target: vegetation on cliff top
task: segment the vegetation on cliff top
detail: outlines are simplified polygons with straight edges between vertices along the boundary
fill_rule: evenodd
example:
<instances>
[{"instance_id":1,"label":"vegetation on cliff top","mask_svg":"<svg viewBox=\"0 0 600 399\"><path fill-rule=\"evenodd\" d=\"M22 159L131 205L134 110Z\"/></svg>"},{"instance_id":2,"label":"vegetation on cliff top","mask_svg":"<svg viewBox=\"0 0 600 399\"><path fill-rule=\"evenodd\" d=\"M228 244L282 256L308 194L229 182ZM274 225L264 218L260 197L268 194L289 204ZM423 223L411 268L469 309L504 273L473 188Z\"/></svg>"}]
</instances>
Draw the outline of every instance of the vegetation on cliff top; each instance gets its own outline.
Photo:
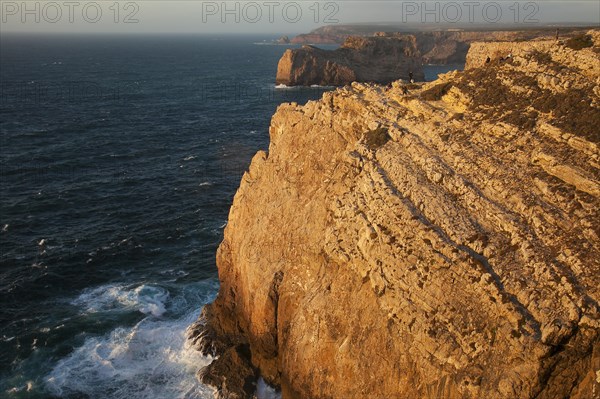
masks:
<instances>
[{"instance_id":1,"label":"vegetation on cliff top","mask_svg":"<svg viewBox=\"0 0 600 399\"><path fill-rule=\"evenodd\" d=\"M496 60L485 67L464 71L453 81L440 83L421 92L420 99L427 101L438 101L454 87L470 97L469 109L481 114L490 121L509 123L523 129L533 129L540 115L545 117L549 123L570 133L596 143L600 142L600 133L598 126L600 119L600 109L594 106L589 94L594 87L578 88L553 92L546 88L541 87L535 75L520 70L513 60L500 61ZM549 54L534 50L529 57L553 73L566 73L568 68L553 62ZM525 97L522 93L528 93Z\"/></svg>"},{"instance_id":2,"label":"vegetation on cliff top","mask_svg":"<svg viewBox=\"0 0 600 399\"><path fill-rule=\"evenodd\" d=\"M587 34L583 34L572 37L565 42L565 46L571 49L576 50L580 50L584 48L593 47L593 41L591 35Z\"/></svg>"}]
</instances>

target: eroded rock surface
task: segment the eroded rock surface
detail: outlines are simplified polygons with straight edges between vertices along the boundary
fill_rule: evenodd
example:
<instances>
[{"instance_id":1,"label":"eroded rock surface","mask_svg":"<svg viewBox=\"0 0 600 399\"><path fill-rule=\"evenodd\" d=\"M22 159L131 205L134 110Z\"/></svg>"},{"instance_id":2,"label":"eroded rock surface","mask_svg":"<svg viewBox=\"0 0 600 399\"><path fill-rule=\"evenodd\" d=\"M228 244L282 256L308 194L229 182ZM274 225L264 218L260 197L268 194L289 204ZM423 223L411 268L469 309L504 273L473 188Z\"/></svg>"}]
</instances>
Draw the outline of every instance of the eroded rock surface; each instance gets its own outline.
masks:
<instances>
[{"instance_id":1,"label":"eroded rock surface","mask_svg":"<svg viewBox=\"0 0 600 399\"><path fill-rule=\"evenodd\" d=\"M310 46L304 46L299 49L288 49L279 61L276 79L276 84L284 84L289 86L302 85L342 86L355 81L367 82L386 83L399 79L409 79L409 72L413 74L414 79L423 80L424 76L422 68L420 54L416 49L415 41L413 36L406 35L401 38L393 37L349 37L340 48L333 50L325 50Z\"/></svg>"},{"instance_id":2,"label":"eroded rock surface","mask_svg":"<svg viewBox=\"0 0 600 399\"><path fill-rule=\"evenodd\" d=\"M269 151L257 153L236 194L218 256L221 285L217 300L204 309L204 318L190 332L206 351L221 355L212 370L249 350L247 376L258 370L267 381L284 388L284 398L539 398L596 399L600 391L600 149L600 34L591 31L594 47L573 50L550 40L533 44L516 43L500 49L487 44L473 46L467 71L446 74L430 84L404 86L397 81L390 90L378 85L357 84L337 90L305 105L281 104L271 122ZM251 396L251 387L233 392L220 389L222 397ZM207 381L220 388L229 376L211 373ZM484 61L496 49L500 55L512 50L511 59Z\"/></svg>"},{"instance_id":3,"label":"eroded rock surface","mask_svg":"<svg viewBox=\"0 0 600 399\"><path fill-rule=\"evenodd\" d=\"M555 36L556 30L552 28L535 30L531 29L518 31L483 31L469 30L461 31L451 30L445 31L405 32L406 26L390 25L335 25L321 27L307 34L298 35L291 39L291 43L300 44L329 44L342 43L350 36L375 36L386 30L386 35L391 36L401 37L409 34L415 38L418 51L422 54L424 64L443 64L464 63L467 52L471 43L483 41L491 42L496 41L526 41L545 36L548 39ZM569 28L561 28L559 35L561 40L574 35L582 33L581 29Z\"/></svg>"}]
</instances>

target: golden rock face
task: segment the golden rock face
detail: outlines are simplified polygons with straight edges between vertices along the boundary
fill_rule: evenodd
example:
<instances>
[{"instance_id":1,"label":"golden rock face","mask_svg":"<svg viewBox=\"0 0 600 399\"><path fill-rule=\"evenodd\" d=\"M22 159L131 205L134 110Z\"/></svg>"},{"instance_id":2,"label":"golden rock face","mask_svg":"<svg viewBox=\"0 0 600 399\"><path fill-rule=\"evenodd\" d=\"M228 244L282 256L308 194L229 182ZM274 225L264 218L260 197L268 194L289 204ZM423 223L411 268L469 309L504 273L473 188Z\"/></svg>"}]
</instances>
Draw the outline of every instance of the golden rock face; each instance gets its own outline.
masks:
<instances>
[{"instance_id":1,"label":"golden rock face","mask_svg":"<svg viewBox=\"0 0 600 399\"><path fill-rule=\"evenodd\" d=\"M385 83L400 79L409 79L409 72L416 80L424 80L424 75L421 60L421 55L417 48L415 36L405 35L401 37L363 37L351 36L347 38L340 48L333 50L325 50L310 46L304 46L298 49L288 49L279 61L276 78L276 83L290 86L303 85L342 86L355 81Z\"/></svg>"},{"instance_id":2,"label":"golden rock face","mask_svg":"<svg viewBox=\"0 0 600 399\"><path fill-rule=\"evenodd\" d=\"M341 88L303 106L282 104L272 119L269 151L256 154L237 191L217 259L221 284L218 300L204 309L203 319L190 330L190 337L205 351L230 354L217 359L206 372L223 397L245 397L251 394L251 380L260 373L268 382L284 387L284 398L592 398L600 392L597 373L600 368L600 133L600 33L589 32L595 46L574 50L553 41L473 44L466 71L444 74L439 80L423 85L405 85L396 81L391 88L360 83ZM217 370L246 370L246 379L234 384ZM509 60L494 59L510 50ZM238 369L234 365L230 359L246 364Z\"/></svg>"}]
</instances>

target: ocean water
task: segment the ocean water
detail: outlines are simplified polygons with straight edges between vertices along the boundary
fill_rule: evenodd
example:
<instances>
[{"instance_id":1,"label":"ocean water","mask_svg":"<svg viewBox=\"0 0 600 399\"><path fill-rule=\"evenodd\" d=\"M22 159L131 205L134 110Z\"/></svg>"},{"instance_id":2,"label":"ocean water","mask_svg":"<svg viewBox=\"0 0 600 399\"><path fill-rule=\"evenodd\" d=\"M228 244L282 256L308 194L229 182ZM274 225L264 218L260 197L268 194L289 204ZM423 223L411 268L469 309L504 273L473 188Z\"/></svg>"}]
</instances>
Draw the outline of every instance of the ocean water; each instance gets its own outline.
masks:
<instances>
[{"instance_id":1,"label":"ocean water","mask_svg":"<svg viewBox=\"0 0 600 399\"><path fill-rule=\"evenodd\" d=\"M447 64L445 65L425 65L424 68L425 81L429 82L438 79L439 75L455 70L463 70L465 65L463 64Z\"/></svg>"},{"instance_id":2,"label":"ocean water","mask_svg":"<svg viewBox=\"0 0 600 399\"><path fill-rule=\"evenodd\" d=\"M196 382L196 370L211 361L185 345L185 330L198 316L203 305L215 299L218 288L215 253L222 236L233 195L255 151L268 148L268 125L278 104L288 101L304 102L321 97L328 88L274 88L277 62L286 47L254 44L274 37L208 36L18 36L2 34L0 47L0 398L212 398L212 390ZM259 380L258 391L264 397L274 396L273 390Z\"/></svg>"},{"instance_id":3,"label":"ocean water","mask_svg":"<svg viewBox=\"0 0 600 399\"><path fill-rule=\"evenodd\" d=\"M195 381L195 372L210 361L185 345L184 329L196 319L203 305L213 300L218 290L215 254L236 188L255 151L268 147L268 124L278 104L285 101L305 102L322 96L324 88L275 90L274 79L278 60L285 47L252 44L265 38L194 36L1 36L0 150L0 398L210 398L213 392Z\"/></svg>"}]
</instances>

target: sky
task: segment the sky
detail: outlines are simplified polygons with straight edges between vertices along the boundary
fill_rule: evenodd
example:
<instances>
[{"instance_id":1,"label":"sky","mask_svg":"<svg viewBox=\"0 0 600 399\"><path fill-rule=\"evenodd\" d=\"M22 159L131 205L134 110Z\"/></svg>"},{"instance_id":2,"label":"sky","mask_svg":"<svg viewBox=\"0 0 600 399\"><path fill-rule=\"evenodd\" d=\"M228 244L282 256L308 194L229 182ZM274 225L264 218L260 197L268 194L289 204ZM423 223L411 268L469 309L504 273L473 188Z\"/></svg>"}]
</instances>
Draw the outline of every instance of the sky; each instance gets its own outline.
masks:
<instances>
[{"instance_id":1,"label":"sky","mask_svg":"<svg viewBox=\"0 0 600 399\"><path fill-rule=\"evenodd\" d=\"M421 27L425 26L465 28L482 24L492 27L508 24L529 27L577 23L600 26L600 1L550 1L546 0L530 1L478 1L470 0L458 1L342 0L337 1L315 0L278 1L274 0L234 1L174 0L170 1L152 0L102 0L88 1L72 0L14 1L0 0L0 33L18 32L33 33L71 33L75 34L96 33L175 33L232 34L248 33L282 35L293 35L307 32L320 26L359 23L391 23L399 25Z\"/></svg>"}]
</instances>

